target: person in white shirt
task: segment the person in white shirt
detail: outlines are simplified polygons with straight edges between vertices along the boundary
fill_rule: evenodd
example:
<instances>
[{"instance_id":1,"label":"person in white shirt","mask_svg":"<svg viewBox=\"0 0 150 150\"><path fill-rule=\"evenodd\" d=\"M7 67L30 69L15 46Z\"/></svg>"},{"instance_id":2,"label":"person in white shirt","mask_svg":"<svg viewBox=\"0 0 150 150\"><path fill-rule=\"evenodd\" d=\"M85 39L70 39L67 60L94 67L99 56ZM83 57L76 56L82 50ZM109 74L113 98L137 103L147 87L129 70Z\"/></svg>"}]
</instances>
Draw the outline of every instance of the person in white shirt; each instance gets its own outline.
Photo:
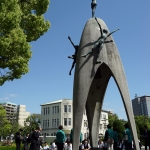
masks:
<instances>
[{"instance_id":1,"label":"person in white shirt","mask_svg":"<svg viewBox=\"0 0 150 150\"><path fill-rule=\"evenodd\" d=\"M64 147L65 150L72 150L72 145L70 141L67 141L67 143Z\"/></svg>"},{"instance_id":2,"label":"person in white shirt","mask_svg":"<svg viewBox=\"0 0 150 150\"><path fill-rule=\"evenodd\" d=\"M43 150L42 146L40 144L40 150Z\"/></svg>"},{"instance_id":3,"label":"person in white shirt","mask_svg":"<svg viewBox=\"0 0 150 150\"><path fill-rule=\"evenodd\" d=\"M49 150L49 147L46 141L45 143L45 147L44 145L43 150Z\"/></svg>"},{"instance_id":4,"label":"person in white shirt","mask_svg":"<svg viewBox=\"0 0 150 150\"><path fill-rule=\"evenodd\" d=\"M98 142L98 148L100 148L100 150L103 149L104 145L103 141L100 139Z\"/></svg>"},{"instance_id":5,"label":"person in white shirt","mask_svg":"<svg viewBox=\"0 0 150 150\"><path fill-rule=\"evenodd\" d=\"M85 139L83 144L82 145L81 149L84 150L90 150L91 147L87 140L88 139Z\"/></svg>"},{"instance_id":6,"label":"person in white shirt","mask_svg":"<svg viewBox=\"0 0 150 150\"><path fill-rule=\"evenodd\" d=\"M57 146L55 142L57 141L55 140L54 140L51 145L50 148L50 150L57 150Z\"/></svg>"}]
</instances>

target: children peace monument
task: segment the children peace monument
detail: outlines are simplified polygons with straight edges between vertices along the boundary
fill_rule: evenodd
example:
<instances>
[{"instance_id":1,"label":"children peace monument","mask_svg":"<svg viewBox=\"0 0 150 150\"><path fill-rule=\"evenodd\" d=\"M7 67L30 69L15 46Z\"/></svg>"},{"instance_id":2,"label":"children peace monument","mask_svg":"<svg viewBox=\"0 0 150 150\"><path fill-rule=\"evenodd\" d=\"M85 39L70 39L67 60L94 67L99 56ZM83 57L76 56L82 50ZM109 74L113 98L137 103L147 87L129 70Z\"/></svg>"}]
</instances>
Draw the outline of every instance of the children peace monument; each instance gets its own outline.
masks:
<instances>
[{"instance_id":1,"label":"children peace monument","mask_svg":"<svg viewBox=\"0 0 150 150\"><path fill-rule=\"evenodd\" d=\"M126 112L127 116L131 129L136 150L139 150L138 140L136 128L130 98L127 83L123 66L116 45L112 36L112 33L117 34L120 32L115 32L120 29L113 30L115 31L110 32L104 21L99 18L96 18L94 15L97 4L96 5L96 0L92 0L91 6L92 10L92 17L87 21L83 30L79 45L78 50L76 54L76 63L74 79L73 98L73 126L74 130L73 139L73 150L78 150L80 133L84 108L86 108L90 138L91 150L97 147L98 134L99 128L99 123L105 92L106 92L108 83L110 78L113 77L120 93Z\"/></svg>"}]
</instances>

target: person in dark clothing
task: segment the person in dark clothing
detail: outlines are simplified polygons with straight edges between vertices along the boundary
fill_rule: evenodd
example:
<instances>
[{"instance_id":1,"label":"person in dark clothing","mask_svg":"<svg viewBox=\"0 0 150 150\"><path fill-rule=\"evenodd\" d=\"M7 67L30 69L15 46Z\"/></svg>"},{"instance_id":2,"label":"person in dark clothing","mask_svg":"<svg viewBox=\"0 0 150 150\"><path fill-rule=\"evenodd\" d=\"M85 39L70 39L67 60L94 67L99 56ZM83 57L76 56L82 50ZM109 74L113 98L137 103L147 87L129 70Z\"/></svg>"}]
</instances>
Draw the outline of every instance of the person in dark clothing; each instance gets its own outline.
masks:
<instances>
[{"instance_id":1,"label":"person in dark clothing","mask_svg":"<svg viewBox=\"0 0 150 150\"><path fill-rule=\"evenodd\" d=\"M37 150L40 150L40 145L42 145L43 141L43 137L42 139L43 136L41 134L42 128L38 128L38 132L37 132L39 136L37 143Z\"/></svg>"},{"instance_id":2,"label":"person in dark clothing","mask_svg":"<svg viewBox=\"0 0 150 150\"><path fill-rule=\"evenodd\" d=\"M28 132L24 138L23 138L22 142L24 145L23 150L29 150L29 146L28 146L30 142L29 139L29 134Z\"/></svg>"},{"instance_id":3,"label":"person in dark clothing","mask_svg":"<svg viewBox=\"0 0 150 150\"><path fill-rule=\"evenodd\" d=\"M36 130L33 131L31 139L31 150L37 150L38 149L37 146L39 136L38 131L39 131L39 127L37 127Z\"/></svg>"},{"instance_id":4,"label":"person in dark clothing","mask_svg":"<svg viewBox=\"0 0 150 150\"><path fill-rule=\"evenodd\" d=\"M88 139L85 139L83 144L82 145L81 149L84 150L90 150L91 147L87 140Z\"/></svg>"},{"instance_id":5,"label":"person in dark clothing","mask_svg":"<svg viewBox=\"0 0 150 150\"><path fill-rule=\"evenodd\" d=\"M150 150L150 131L148 130L146 124L144 127L144 131L143 136L145 143L145 150L147 150L148 145Z\"/></svg>"},{"instance_id":6,"label":"person in dark clothing","mask_svg":"<svg viewBox=\"0 0 150 150\"><path fill-rule=\"evenodd\" d=\"M113 128L114 134L114 140L113 149L116 150L117 150L118 138L118 134L115 127Z\"/></svg>"},{"instance_id":7,"label":"person in dark clothing","mask_svg":"<svg viewBox=\"0 0 150 150\"><path fill-rule=\"evenodd\" d=\"M34 128L32 128L30 135L29 133L29 138L28 138L30 145L29 150L32 150L31 140L32 138L32 134L34 130Z\"/></svg>"},{"instance_id":8,"label":"person in dark clothing","mask_svg":"<svg viewBox=\"0 0 150 150\"><path fill-rule=\"evenodd\" d=\"M20 129L18 130L20 131L16 132L15 136L16 150L20 150L20 146L22 139L21 132L24 130Z\"/></svg>"}]
</instances>

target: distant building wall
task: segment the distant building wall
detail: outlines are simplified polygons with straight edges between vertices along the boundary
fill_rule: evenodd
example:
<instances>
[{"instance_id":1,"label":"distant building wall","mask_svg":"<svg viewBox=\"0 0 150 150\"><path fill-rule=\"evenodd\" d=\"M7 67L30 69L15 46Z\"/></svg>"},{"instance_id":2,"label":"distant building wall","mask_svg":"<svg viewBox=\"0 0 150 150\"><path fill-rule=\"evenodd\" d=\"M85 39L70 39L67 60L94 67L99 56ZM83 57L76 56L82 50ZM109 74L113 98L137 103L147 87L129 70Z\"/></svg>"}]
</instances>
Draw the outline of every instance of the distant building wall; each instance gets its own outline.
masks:
<instances>
[{"instance_id":1,"label":"distant building wall","mask_svg":"<svg viewBox=\"0 0 150 150\"><path fill-rule=\"evenodd\" d=\"M73 101L69 99L62 99L60 100L59 100L44 104L41 105L41 118L42 134L46 136L55 136L58 130L58 126L61 125L63 125L63 129L68 137L73 126ZM100 120L99 131L100 134L104 134L108 123L108 115L109 111L102 111ZM84 109L84 113L83 115L81 131L83 139L88 137L89 135L88 123L87 118L86 112Z\"/></svg>"},{"instance_id":2,"label":"distant building wall","mask_svg":"<svg viewBox=\"0 0 150 150\"><path fill-rule=\"evenodd\" d=\"M142 96L140 97L135 97L132 101L133 112L135 116L143 115L146 116L150 116L150 96Z\"/></svg>"}]
</instances>

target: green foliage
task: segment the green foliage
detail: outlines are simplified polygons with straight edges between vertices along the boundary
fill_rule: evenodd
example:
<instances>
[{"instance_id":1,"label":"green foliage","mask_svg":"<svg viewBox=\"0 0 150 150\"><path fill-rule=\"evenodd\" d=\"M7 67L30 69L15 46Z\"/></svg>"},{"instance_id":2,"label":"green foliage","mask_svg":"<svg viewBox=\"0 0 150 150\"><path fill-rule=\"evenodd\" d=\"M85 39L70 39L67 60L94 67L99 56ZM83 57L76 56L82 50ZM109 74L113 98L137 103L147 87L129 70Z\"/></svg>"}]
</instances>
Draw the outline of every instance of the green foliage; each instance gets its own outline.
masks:
<instances>
[{"instance_id":1,"label":"green foliage","mask_svg":"<svg viewBox=\"0 0 150 150\"><path fill-rule=\"evenodd\" d=\"M0 7L0 61L0 85L3 85L5 81L9 81L14 79L18 79L28 72L28 63L31 57L31 53L30 46L29 42L37 40L41 36L48 30L50 26L49 22L44 20L43 14L47 11L49 3L49 0L30 0L28 3L28 0L11 0L7 1L5 0L1 0Z\"/></svg>"},{"instance_id":2,"label":"green foliage","mask_svg":"<svg viewBox=\"0 0 150 150\"><path fill-rule=\"evenodd\" d=\"M150 128L150 118L145 116L135 116L135 122L138 127L140 133L141 133L142 135L143 131L145 124L148 128L149 130Z\"/></svg>"},{"instance_id":3,"label":"green foliage","mask_svg":"<svg viewBox=\"0 0 150 150\"><path fill-rule=\"evenodd\" d=\"M6 118L6 111L1 105L0 108L0 136L6 137L6 136L10 135L10 132L12 127L10 123Z\"/></svg>"},{"instance_id":4,"label":"green foliage","mask_svg":"<svg viewBox=\"0 0 150 150\"><path fill-rule=\"evenodd\" d=\"M108 114L108 120L110 125L113 126L113 122L118 119L118 115L116 114Z\"/></svg>"},{"instance_id":5,"label":"green foliage","mask_svg":"<svg viewBox=\"0 0 150 150\"><path fill-rule=\"evenodd\" d=\"M122 121L118 119L116 119L115 121L114 119L113 126L113 130L114 128L117 132L118 133L122 134L124 130L124 127Z\"/></svg>"},{"instance_id":6,"label":"green foliage","mask_svg":"<svg viewBox=\"0 0 150 150\"><path fill-rule=\"evenodd\" d=\"M0 150L16 150L16 146L0 146ZM21 146L21 149L23 149L23 146Z\"/></svg>"},{"instance_id":7,"label":"green foliage","mask_svg":"<svg viewBox=\"0 0 150 150\"><path fill-rule=\"evenodd\" d=\"M27 119L26 117L26 121L24 123L24 131L23 135L27 134L25 133L30 133L33 128L35 129L35 128L39 126L39 121L40 117L39 119L36 115L33 115L29 116Z\"/></svg>"}]
</instances>

